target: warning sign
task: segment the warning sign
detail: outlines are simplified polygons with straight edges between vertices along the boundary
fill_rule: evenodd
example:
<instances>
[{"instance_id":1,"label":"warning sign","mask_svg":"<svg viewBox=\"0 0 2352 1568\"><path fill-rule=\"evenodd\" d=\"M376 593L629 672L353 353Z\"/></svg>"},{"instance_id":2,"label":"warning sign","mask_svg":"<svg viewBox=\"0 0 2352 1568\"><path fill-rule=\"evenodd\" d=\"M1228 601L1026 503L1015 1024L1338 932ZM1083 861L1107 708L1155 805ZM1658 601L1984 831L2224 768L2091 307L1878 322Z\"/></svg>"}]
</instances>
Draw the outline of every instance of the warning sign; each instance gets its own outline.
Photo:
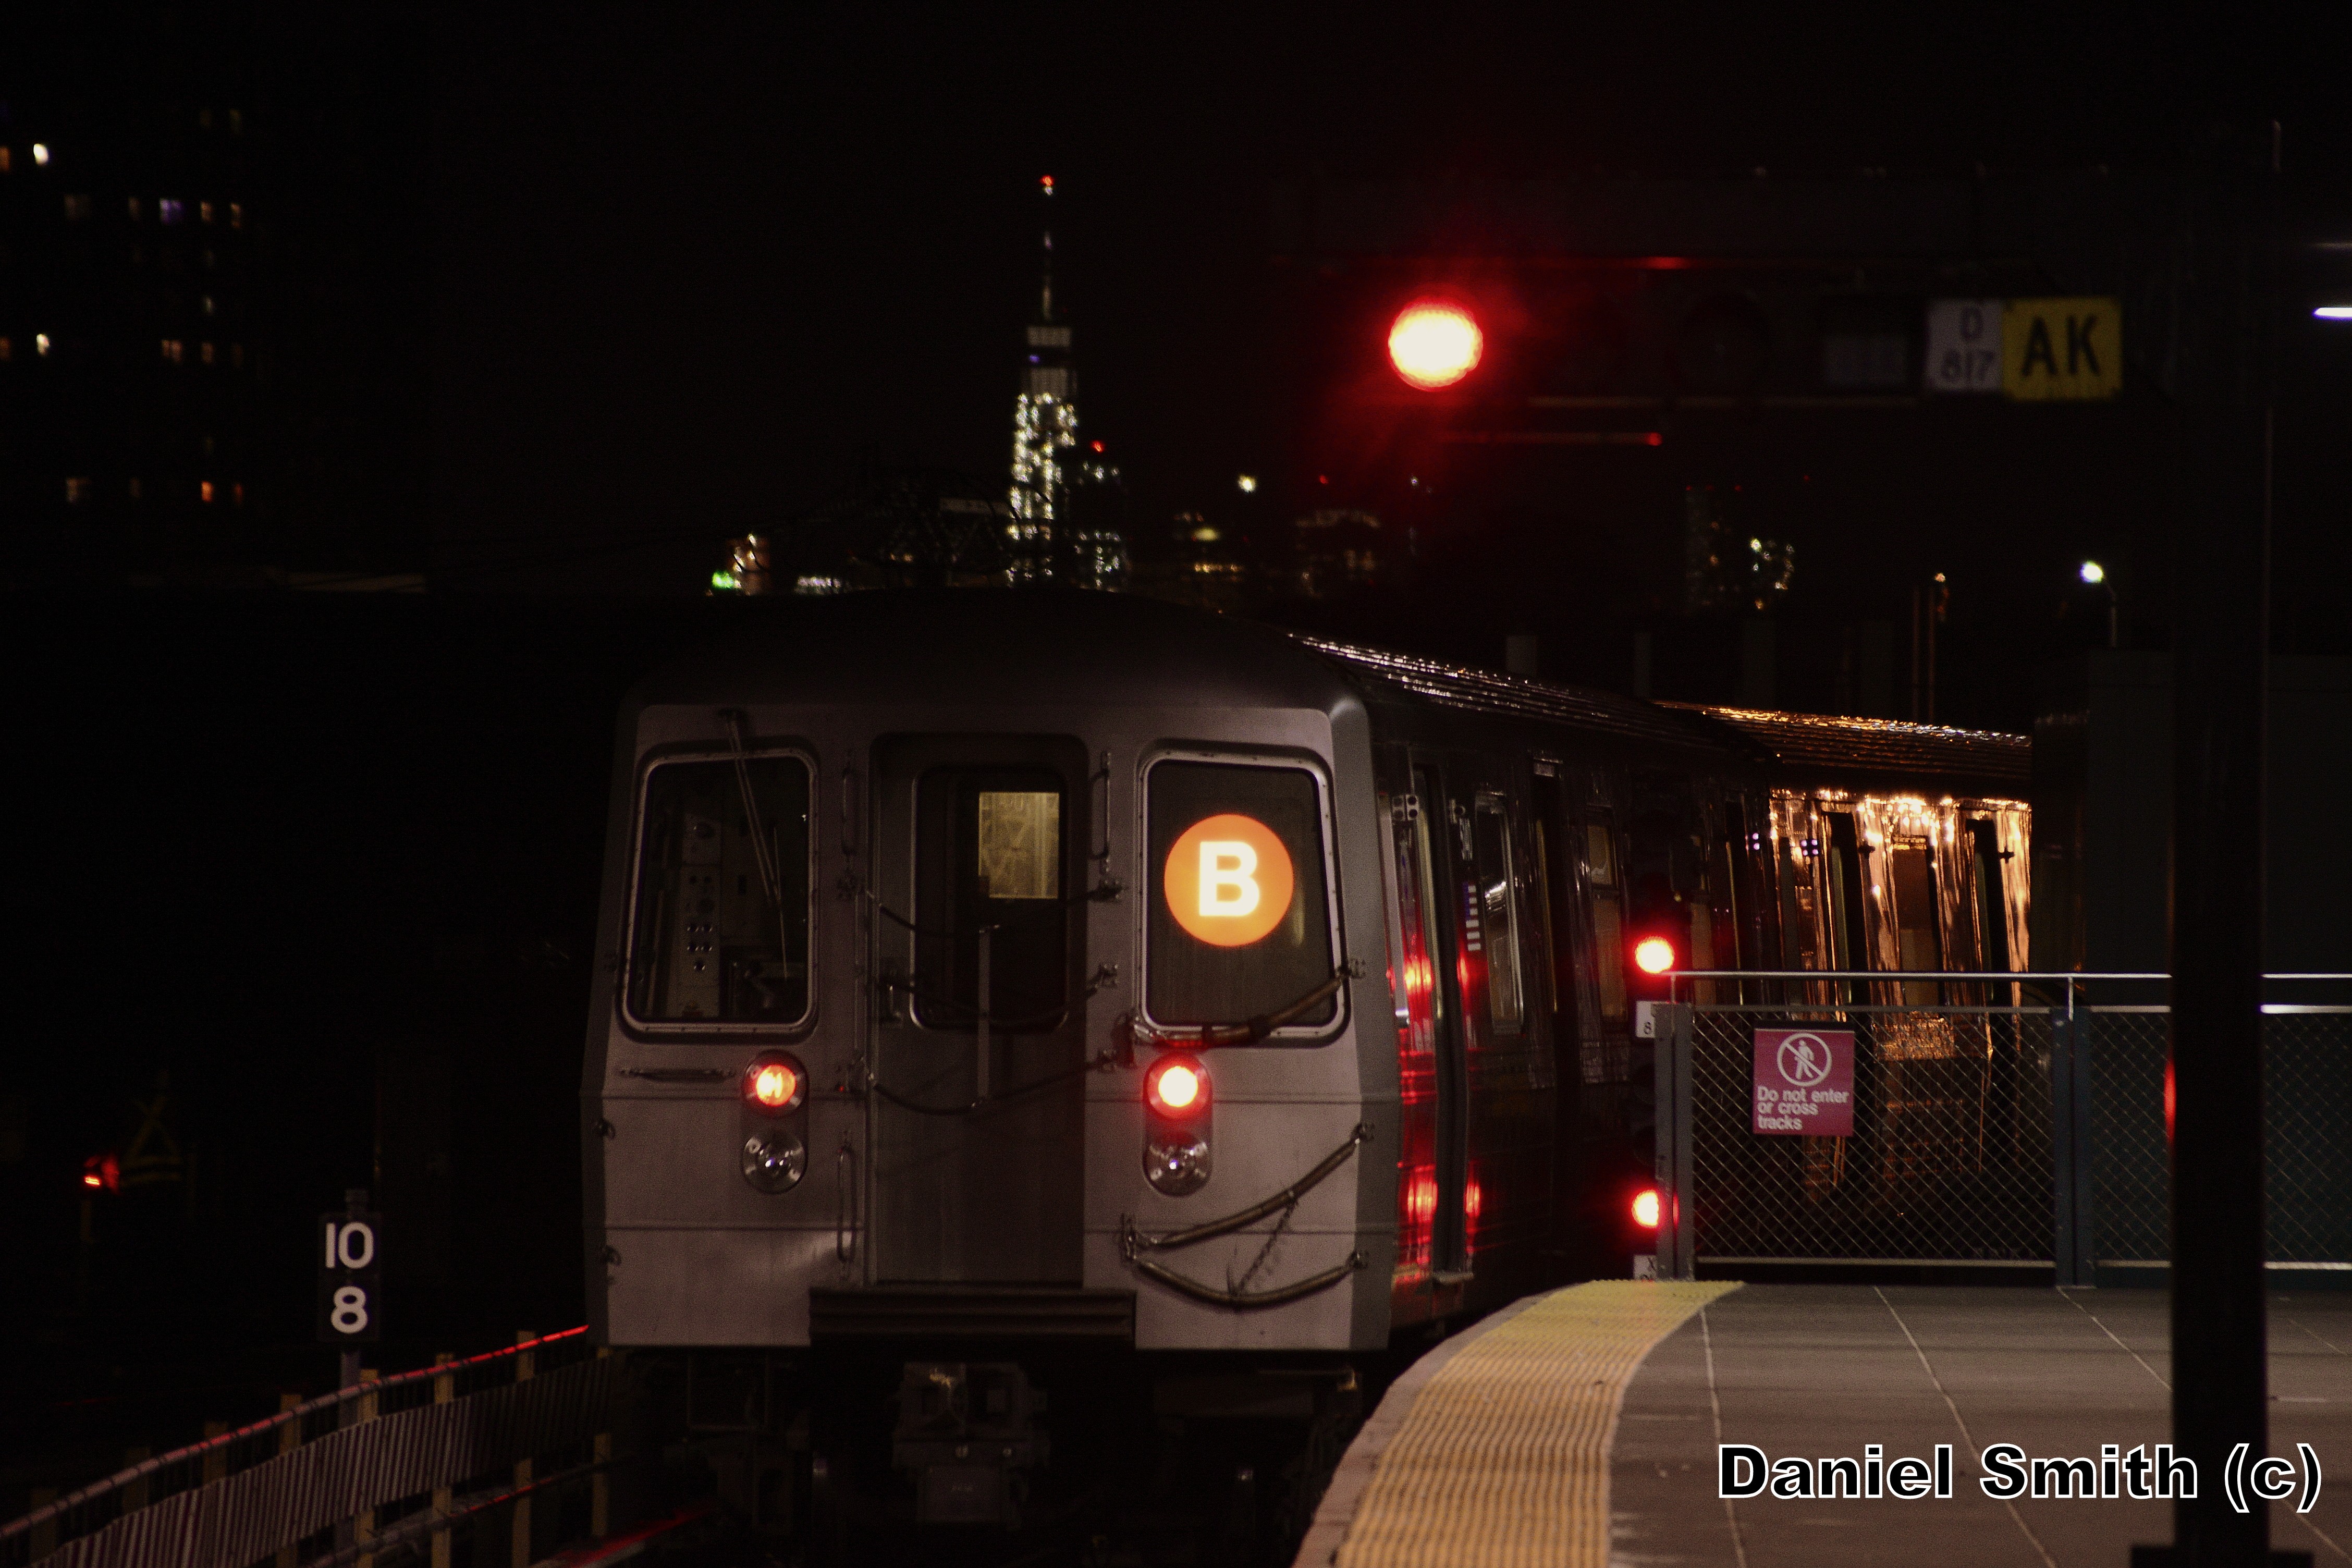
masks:
<instances>
[{"instance_id":1,"label":"warning sign","mask_svg":"<svg viewBox=\"0 0 2352 1568\"><path fill-rule=\"evenodd\" d=\"M2022 400L2095 400L2114 396L2122 387L2122 350L2119 304L2111 298L2010 299L2001 313L2001 390L2010 398Z\"/></svg>"},{"instance_id":2,"label":"warning sign","mask_svg":"<svg viewBox=\"0 0 2352 1568\"><path fill-rule=\"evenodd\" d=\"M1754 1036L1752 1131L1759 1134L1793 1133L1818 1136L1847 1136L1853 1133L1853 1090L1854 1036L1852 1030L1757 1029Z\"/></svg>"}]
</instances>

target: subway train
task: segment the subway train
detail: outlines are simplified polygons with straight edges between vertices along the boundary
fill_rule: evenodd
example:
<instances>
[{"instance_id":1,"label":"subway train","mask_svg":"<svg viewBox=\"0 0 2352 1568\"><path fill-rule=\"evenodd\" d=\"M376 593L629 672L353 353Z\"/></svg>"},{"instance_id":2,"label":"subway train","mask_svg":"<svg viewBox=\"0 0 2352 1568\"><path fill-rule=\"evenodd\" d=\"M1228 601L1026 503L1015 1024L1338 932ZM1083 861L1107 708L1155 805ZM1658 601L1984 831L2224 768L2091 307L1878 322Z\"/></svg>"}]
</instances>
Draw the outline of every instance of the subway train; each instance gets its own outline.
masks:
<instances>
[{"instance_id":1,"label":"subway train","mask_svg":"<svg viewBox=\"0 0 2352 1568\"><path fill-rule=\"evenodd\" d=\"M1007 1525L1043 1510L1055 1473L1115 1450L1116 1405L1162 1439L1173 1424L1297 1416L1314 1451L1290 1457L1287 1525L1298 1529L1380 1359L1538 1289L1638 1270L1654 1238L1650 1048L1635 1021L1666 970L2024 967L2027 741L1922 725L1665 705L1337 644L1140 598L1055 590L940 590L806 599L644 679L621 710L583 1098L587 1277L593 1334L663 1376L671 1424L710 1435L722 1481L752 1514ZM1230 1466L1219 1494L1262 1495L1274 1484Z\"/></svg>"}]
</instances>

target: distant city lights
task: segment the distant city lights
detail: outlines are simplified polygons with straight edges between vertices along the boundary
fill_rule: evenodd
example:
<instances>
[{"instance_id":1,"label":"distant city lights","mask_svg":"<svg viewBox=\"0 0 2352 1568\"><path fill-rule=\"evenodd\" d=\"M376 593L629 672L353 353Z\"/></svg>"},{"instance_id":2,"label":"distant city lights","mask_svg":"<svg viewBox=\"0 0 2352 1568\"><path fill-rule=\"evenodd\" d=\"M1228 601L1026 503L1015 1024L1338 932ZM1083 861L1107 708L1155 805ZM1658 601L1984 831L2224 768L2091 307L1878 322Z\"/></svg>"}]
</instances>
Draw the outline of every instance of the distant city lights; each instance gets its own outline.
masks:
<instances>
[{"instance_id":1,"label":"distant city lights","mask_svg":"<svg viewBox=\"0 0 2352 1568\"><path fill-rule=\"evenodd\" d=\"M721 569L712 573L710 578L710 585L713 591L737 591L740 585L740 581L734 573Z\"/></svg>"},{"instance_id":2,"label":"distant city lights","mask_svg":"<svg viewBox=\"0 0 2352 1568\"><path fill-rule=\"evenodd\" d=\"M1041 177L1041 187L1044 195L1049 197L1054 194L1055 182L1054 177L1049 174Z\"/></svg>"},{"instance_id":3,"label":"distant city lights","mask_svg":"<svg viewBox=\"0 0 2352 1568\"><path fill-rule=\"evenodd\" d=\"M2082 582L2089 585L2097 585L2103 583L2105 575L2103 566L2095 561L2084 561L2079 570L2079 575Z\"/></svg>"},{"instance_id":4,"label":"distant city lights","mask_svg":"<svg viewBox=\"0 0 2352 1568\"><path fill-rule=\"evenodd\" d=\"M37 354L45 356L51 353L52 342L47 333L36 333L34 342Z\"/></svg>"},{"instance_id":5,"label":"distant city lights","mask_svg":"<svg viewBox=\"0 0 2352 1568\"><path fill-rule=\"evenodd\" d=\"M1257 487L1257 479L1254 475L1244 474L1237 477L1237 488L1244 493L1254 493Z\"/></svg>"},{"instance_id":6,"label":"distant city lights","mask_svg":"<svg viewBox=\"0 0 2352 1568\"><path fill-rule=\"evenodd\" d=\"M1484 331L1465 310L1443 300L1423 300L1410 304L1394 318L1387 342L1391 363L1401 378L1418 390L1438 390L1459 383L1475 369L1483 357Z\"/></svg>"},{"instance_id":7,"label":"distant city lights","mask_svg":"<svg viewBox=\"0 0 2352 1568\"><path fill-rule=\"evenodd\" d=\"M2315 319L2334 321L2352 321L2352 305L2325 305L2315 308L2313 314Z\"/></svg>"},{"instance_id":8,"label":"distant city lights","mask_svg":"<svg viewBox=\"0 0 2352 1568\"><path fill-rule=\"evenodd\" d=\"M46 166L50 161L50 150L46 143L36 142L31 149L35 164Z\"/></svg>"}]
</instances>

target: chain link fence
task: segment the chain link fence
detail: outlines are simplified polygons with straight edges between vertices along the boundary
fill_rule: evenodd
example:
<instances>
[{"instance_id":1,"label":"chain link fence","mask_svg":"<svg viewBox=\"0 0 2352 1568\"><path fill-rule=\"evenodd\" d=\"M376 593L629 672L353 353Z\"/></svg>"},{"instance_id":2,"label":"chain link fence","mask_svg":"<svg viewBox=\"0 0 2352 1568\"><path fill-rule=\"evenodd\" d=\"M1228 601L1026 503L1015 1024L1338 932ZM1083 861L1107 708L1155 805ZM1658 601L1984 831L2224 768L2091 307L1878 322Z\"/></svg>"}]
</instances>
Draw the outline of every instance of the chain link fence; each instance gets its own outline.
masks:
<instances>
[{"instance_id":1,"label":"chain link fence","mask_svg":"<svg viewBox=\"0 0 2352 1568\"><path fill-rule=\"evenodd\" d=\"M2285 1268L2327 1266L2352 1268L2352 1011L2273 1013L2264 1017L2266 1258ZM2092 1007L2082 1016L2081 1026L2089 1060L2093 1231L2097 1262L2106 1266L2162 1262L2168 1257L2169 1189L2164 1099L2170 1019L2161 1012L2115 1012Z\"/></svg>"},{"instance_id":2,"label":"chain link fence","mask_svg":"<svg viewBox=\"0 0 2352 1568\"><path fill-rule=\"evenodd\" d=\"M2164 1263L2170 1219L2165 1105L2170 1016L2160 1002L2091 1003L2084 977L2050 977L2035 986L1992 975L1830 984L1809 976L1801 994L1815 1005L1708 999L1795 992L1784 975L1708 975L1685 983L1699 1000L1659 1016L1661 1177L1686 1196L1660 1247L1662 1268L1796 1261L2056 1266L2061 1283L2091 1283L2094 1268ZM2281 1269L2352 1269L2352 1004L2279 1004L2265 1009L2269 1258ZM1851 1130L1836 1135L1769 1130L1759 1119L1759 1087L1775 1077L1758 1050L1759 1031L1801 1030L1851 1055L1850 1100L1816 1110L1851 1110ZM2106 984L2106 994L2161 994L2160 976Z\"/></svg>"}]
</instances>

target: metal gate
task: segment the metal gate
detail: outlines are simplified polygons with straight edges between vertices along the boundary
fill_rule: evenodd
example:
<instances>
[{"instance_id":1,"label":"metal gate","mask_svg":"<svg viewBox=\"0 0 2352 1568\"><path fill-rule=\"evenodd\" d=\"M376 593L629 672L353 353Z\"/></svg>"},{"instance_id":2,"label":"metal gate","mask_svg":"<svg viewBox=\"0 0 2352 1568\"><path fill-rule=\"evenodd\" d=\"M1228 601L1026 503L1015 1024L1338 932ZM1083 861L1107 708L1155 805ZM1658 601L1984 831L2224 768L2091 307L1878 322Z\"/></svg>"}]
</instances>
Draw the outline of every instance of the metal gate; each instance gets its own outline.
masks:
<instances>
[{"instance_id":1,"label":"metal gate","mask_svg":"<svg viewBox=\"0 0 2352 1568\"><path fill-rule=\"evenodd\" d=\"M2115 1283L2168 1265L2169 1206L2165 1100L2170 1022L2165 975L1703 972L1676 976L1674 1005L1654 1008L1660 1185L1674 1199L1663 1205L1658 1268L1672 1279L1769 1264L1965 1266L2054 1269L2058 1284ZM2264 1012L2268 1256L2273 1274L2352 1270L2352 975L2271 975ZM1851 1132L1833 1136L1759 1130L1757 1030L1852 1036Z\"/></svg>"}]
</instances>

